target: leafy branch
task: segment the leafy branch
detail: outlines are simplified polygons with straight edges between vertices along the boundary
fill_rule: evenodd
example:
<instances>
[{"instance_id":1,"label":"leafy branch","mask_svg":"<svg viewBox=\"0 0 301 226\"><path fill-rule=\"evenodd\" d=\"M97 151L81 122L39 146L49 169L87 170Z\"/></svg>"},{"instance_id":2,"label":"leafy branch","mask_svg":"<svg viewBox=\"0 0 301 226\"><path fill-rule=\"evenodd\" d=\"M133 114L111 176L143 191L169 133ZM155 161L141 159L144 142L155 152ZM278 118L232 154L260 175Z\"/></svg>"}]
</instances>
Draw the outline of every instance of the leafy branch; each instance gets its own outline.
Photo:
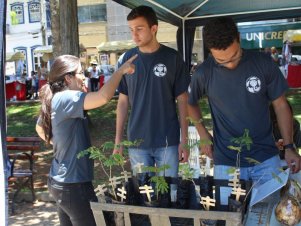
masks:
<instances>
[{"instance_id":1,"label":"leafy branch","mask_svg":"<svg viewBox=\"0 0 301 226\"><path fill-rule=\"evenodd\" d=\"M195 170L190 168L189 163L185 162L187 163L180 164L179 167L179 175L183 177L181 178L184 180L189 180L193 181L193 175Z\"/></svg>"},{"instance_id":2,"label":"leafy branch","mask_svg":"<svg viewBox=\"0 0 301 226\"><path fill-rule=\"evenodd\" d=\"M100 148L93 146L85 150L80 152L77 156L77 158L81 158L85 156L85 155L89 155L89 159L99 160L102 169L105 174L110 182L111 188L112 186L112 190L111 195L112 193L116 199L117 197L115 193L115 186L113 182L113 180L111 180L112 176L112 167L115 166L119 166L121 167L123 172L125 172L124 163L125 165L125 158L123 155L119 154L111 154L108 158L105 154L107 150L110 154L115 147L116 149L116 145L112 142L104 142L100 147ZM137 146L142 142L140 141L133 141L135 142L127 141L122 141L119 145L124 147L126 148L130 147ZM126 154L126 150L122 153Z\"/></svg>"},{"instance_id":3,"label":"leafy branch","mask_svg":"<svg viewBox=\"0 0 301 226\"><path fill-rule=\"evenodd\" d=\"M170 168L170 166L166 164L163 165L159 167L153 166L144 166L143 169L144 172L151 172L156 174L150 178L150 182L156 183L155 184L156 191L157 201L159 197L159 193L162 194L167 193L168 191L168 184L165 179L164 176L159 176L159 173L165 171L165 170Z\"/></svg>"},{"instance_id":4,"label":"leafy branch","mask_svg":"<svg viewBox=\"0 0 301 226\"><path fill-rule=\"evenodd\" d=\"M249 135L249 130L245 128L244 133L241 137L233 138L230 141L235 144L238 144L238 146L228 146L229 149L234 150L238 152L241 152L243 147L246 146L247 150L250 150L251 146L252 142L253 143L252 139Z\"/></svg>"}]
</instances>

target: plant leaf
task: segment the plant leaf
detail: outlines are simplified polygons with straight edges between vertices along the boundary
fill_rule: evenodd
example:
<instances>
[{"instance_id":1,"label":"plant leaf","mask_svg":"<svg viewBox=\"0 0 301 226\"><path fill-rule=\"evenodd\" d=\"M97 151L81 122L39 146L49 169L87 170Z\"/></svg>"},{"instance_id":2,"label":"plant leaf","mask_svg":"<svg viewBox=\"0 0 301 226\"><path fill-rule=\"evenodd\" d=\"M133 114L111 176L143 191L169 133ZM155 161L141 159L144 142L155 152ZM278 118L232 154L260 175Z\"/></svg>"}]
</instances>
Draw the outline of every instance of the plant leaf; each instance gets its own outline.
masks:
<instances>
[{"instance_id":1,"label":"plant leaf","mask_svg":"<svg viewBox=\"0 0 301 226\"><path fill-rule=\"evenodd\" d=\"M252 158L246 157L245 159L250 163L254 163L256 165L260 164L261 162L258 161Z\"/></svg>"}]
</instances>

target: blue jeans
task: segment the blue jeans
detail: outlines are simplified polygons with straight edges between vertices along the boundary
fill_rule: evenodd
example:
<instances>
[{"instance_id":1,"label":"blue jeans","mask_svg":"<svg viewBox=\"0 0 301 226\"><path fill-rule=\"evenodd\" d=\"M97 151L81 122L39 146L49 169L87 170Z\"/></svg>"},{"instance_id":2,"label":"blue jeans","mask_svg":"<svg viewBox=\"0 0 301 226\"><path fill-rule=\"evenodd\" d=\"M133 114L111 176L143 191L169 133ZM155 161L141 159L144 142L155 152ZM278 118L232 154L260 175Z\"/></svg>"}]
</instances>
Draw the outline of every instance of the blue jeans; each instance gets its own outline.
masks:
<instances>
[{"instance_id":1,"label":"blue jeans","mask_svg":"<svg viewBox=\"0 0 301 226\"><path fill-rule=\"evenodd\" d=\"M129 151L129 156L131 164L132 171L134 172L134 175L139 172L138 167L137 169L137 164L142 163L144 167L145 166L155 166L159 167L165 164L169 165L170 167L171 168L165 170L165 172L160 172L160 176L172 177L176 178L178 175L178 168L179 164L178 153L178 146L168 146L170 147L154 148L143 149L135 148L130 148Z\"/></svg>"},{"instance_id":2,"label":"blue jeans","mask_svg":"<svg viewBox=\"0 0 301 226\"><path fill-rule=\"evenodd\" d=\"M91 182L70 184L66 183L60 183L50 178L48 180L48 188L50 193L53 197L56 202L58 214L61 226L96 226L94 218L93 213L90 206L90 201L97 202L97 198L95 194L93 186Z\"/></svg>"},{"instance_id":3,"label":"blue jeans","mask_svg":"<svg viewBox=\"0 0 301 226\"><path fill-rule=\"evenodd\" d=\"M155 166L159 167L165 164L169 165L170 168L165 170L164 172L160 172L159 175L168 177L177 178L178 176L178 168L179 164L178 153L178 146L169 146L169 147L141 149L137 148L129 148L129 156L132 170L134 175L137 173L142 173L136 168L137 164L141 163L145 166ZM170 187L171 196L171 200L174 201L177 188L177 184L171 184ZM153 176L155 174L150 173L150 176Z\"/></svg>"},{"instance_id":4,"label":"blue jeans","mask_svg":"<svg viewBox=\"0 0 301 226\"><path fill-rule=\"evenodd\" d=\"M250 167L241 167L240 170L240 179L245 180L251 180L258 185L262 184L273 178L273 175L276 174L276 175L280 173L281 166L279 154L267 160L257 165ZM233 177L229 176L228 170L234 166L220 165L215 165L214 168L214 178L217 179L222 179L227 180L232 178ZM228 203L227 197L226 199L227 194L230 195L231 191L231 187L221 187L220 194L224 194L226 196L225 197L221 197L221 203L224 205L228 204L227 201Z\"/></svg>"},{"instance_id":5,"label":"blue jeans","mask_svg":"<svg viewBox=\"0 0 301 226\"><path fill-rule=\"evenodd\" d=\"M279 174L280 172L279 170L281 167L279 155L277 155L257 165L250 167L241 167L240 170L240 179L247 180L252 180L253 182L257 182L260 184L262 184L269 180L273 178L273 173L275 174ZM220 165L215 165L214 170L214 178L217 179L229 179L231 178L228 173L228 169L233 168L232 166Z\"/></svg>"}]
</instances>

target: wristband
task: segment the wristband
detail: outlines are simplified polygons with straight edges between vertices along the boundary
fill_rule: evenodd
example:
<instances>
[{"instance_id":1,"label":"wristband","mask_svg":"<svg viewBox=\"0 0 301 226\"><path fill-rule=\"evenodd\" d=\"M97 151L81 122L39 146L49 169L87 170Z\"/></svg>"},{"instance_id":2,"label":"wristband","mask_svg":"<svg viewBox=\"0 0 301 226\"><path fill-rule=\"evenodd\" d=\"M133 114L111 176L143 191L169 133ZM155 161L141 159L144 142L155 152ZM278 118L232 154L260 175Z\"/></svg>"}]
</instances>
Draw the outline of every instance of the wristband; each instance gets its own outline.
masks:
<instances>
[{"instance_id":1,"label":"wristband","mask_svg":"<svg viewBox=\"0 0 301 226\"><path fill-rule=\"evenodd\" d=\"M296 149L296 148L295 144L291 143L289 144L287 144L283 146L283 148L284 150L289 149L297 150Z\"/></svg>"}]
</instances>

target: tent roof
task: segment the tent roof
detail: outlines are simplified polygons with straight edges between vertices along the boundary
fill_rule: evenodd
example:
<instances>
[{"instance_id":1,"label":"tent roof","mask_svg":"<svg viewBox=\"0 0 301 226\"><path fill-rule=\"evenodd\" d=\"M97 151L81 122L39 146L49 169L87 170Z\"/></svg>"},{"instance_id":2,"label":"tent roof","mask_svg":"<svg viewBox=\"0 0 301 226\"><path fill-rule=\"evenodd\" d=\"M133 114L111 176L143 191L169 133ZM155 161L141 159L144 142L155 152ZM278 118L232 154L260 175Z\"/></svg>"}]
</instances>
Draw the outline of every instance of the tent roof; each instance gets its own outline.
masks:
<instances>
[{"instance_id":1,"label":"tent roof","mask_svg":"<svg viewBox=\"0 0 301 226\"><path fill-rule=\"evenodd\" d=\"M103 42L99 45L97 47L98 51L101 52L105 52L120 51L124 51L132 48L136 46L134 42L131 40L127 40L129 41L119 41Z\"/></svg>"},{"instance_id":2,"label":"tent roof","mask_svg":"<svg viewBox=\"0 0 301 226\"><path fill-rule=\"evenodd\" d=\"M283 38L283 40L289 41L292 42L301 42L301 29L297 30L288 30L285 34Z\"/></svg>"},{"instance_id":3,"label":"tent roof","mask_svg":"<svg viewBox=\"0 0 301 226\"><path fill-rule=\"evenodd\" d=\"M11 62L20 60L24 60L25 58L24 54L21 52L9 52L7 53L6 54L6 62Z\"/></svg>"},{"instance_id":4,"label":"tent roof","mask_svg":"<svg viewBox=\"0 0 301 226\"><path fill-rule=\"evenodd\" d=\"M237 22L279 19L286 18L296 18L301 16L301 7L300 0L287 0L283 1L267 0L184 0L186 1L180 0L112 0L129 8L133 8L140 5L147 5L152 7L156 12L159 19L177 26L181 27L184 20L187 26L197 26L204 25L209 18L222 16L230 16Z\"/></svg>"},{"instance_id":5,"label":"tent roof","mask_svg":"<svg viewBox=\"0 0 301 226\"><path fill-rule=\"evenodd\" d=\"M40 46L34 49L34 52L37 53L52 53L53 51L52 45L47 45L49 46Z\"/></svg>"}]
</instances>

